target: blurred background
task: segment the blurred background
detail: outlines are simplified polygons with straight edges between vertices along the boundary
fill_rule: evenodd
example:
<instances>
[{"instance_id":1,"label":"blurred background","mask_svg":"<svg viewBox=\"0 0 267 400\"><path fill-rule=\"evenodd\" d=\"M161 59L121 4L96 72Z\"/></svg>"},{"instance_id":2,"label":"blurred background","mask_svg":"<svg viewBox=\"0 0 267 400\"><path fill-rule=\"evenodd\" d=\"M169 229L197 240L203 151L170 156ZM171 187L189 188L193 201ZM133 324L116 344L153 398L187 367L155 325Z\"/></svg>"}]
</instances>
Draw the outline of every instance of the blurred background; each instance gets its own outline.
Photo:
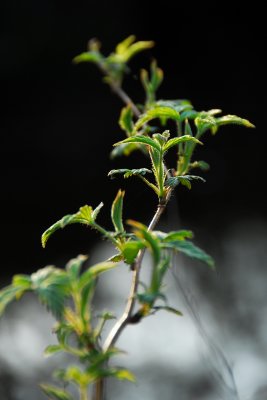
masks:
<instances>
[{"instance_id":1,"label":"blurred background","mask_svg":"<svg viewBox=\"0 0 267 400\"><path fill-rule=\"evenodd\" d=\"M98 219L109 228L109 207L119 187L126 188L125 216L149 223L157 200L138 182L110 181L107 176L108 170L131 165L145 167L148 162L139 155L113 161L108 158L112 144L123 137L117 122L122 104L102 82L100 72L91 64L72 65L73 57L85 50L89 39L96 36L103 44L103 52L108 55L117 43L132 33L140 40L154 40L157 47L136 57L130 65L131 73L125 80L125 89L137 103L143 101L144 95L138 81L140 67L147 67L154 57L166 74L158 94L159 98L189 98L197 109L221 108L225 114L235 114L248 119L257 126L255 131L236 126L223 127L215 137L206 136L205 147L200 149L197 158L206 160L212 167L205 177L206 184L195 183L190 193L186 188L179 189L161 223L159 229L189 228L195 232L195 241L215 258L218 272L212 273L200 264L179 258L169 278L168 289L174 304L186 315L182 318L160 314L125 332L118 345L130 353L120 362L130 367L137 376L137 385L110 383L110 399L184 399L267 400L267 347L266 196L263 189L265 181L266 136L264 129L266 98L264 57L266 50L264 22L261 17L263 11L252 6L226 7L225 3L196 6L188 2L167 2L157 5L147 1L124 2L120 1L77 1L73 3L50 0L31 1L2 0L0 7L0 71L2 104L0 164L1 184L1 286L8 284L13 273L29 273L48 264L63 266L71 258L80 253L89 253L93 263L111 250L94 232L75 225L55 235L44 251L41 247L39 238L45 229L65 214L72 213L86 203L95 206L102 200L106 204ZM51 318L29 297L23 298L23 306L12 305L0 322L0 399L12 400L29 399L44 399L37 386L39 381L49 379L49 370L62 360L43 360L42 355L43 348L54 340L51 331ZM122 268L119 276L115 275L100 284L97 307L112 305L119 312L123 304L123 294L115 284L119 279L127 289L130 273ZM234 395L236 385L239 396Z\"/></svg>"}]
</instances>

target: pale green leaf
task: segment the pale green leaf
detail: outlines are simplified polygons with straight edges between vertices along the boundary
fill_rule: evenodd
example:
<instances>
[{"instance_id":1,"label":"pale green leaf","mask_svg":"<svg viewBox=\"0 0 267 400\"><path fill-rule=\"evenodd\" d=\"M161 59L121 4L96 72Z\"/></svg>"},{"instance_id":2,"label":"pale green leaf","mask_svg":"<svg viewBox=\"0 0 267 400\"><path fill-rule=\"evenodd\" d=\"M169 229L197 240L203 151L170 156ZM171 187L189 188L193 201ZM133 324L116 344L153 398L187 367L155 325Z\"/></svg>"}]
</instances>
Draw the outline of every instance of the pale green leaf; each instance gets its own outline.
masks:
<instances>
[{"instance_id":1,"label":"pale green leaf","mask_svg":"<svg viewBox=\"0 0 267 400\"><path fill-rule=\"evenodd\" d=\"M178 310L172 307L168 306L154 306L153 309L157 311L160 310L164 310L172 313L178 316L183 316L183 314Z\"/></svg>"},{"instance_id":2,"label":"pale green leaf","mask_svg":"<svg viewBox=\"0 0 267 400\"><path fill-rule=\"evenodd\" d=\"M119 264L111 261L104 261L88 268L81 276L80 278L79 287L82 288L89 282L95 279L98 275L102 274L102 273L115 268Z\"/></svg>"},{"instance_id":3,"label":"pale green leaf","mask_svg":"<svg viewBox=\"0 0 267 400\"><path fill-rule=\"evenodd\" d=\"M181 230L177 231L174 231L167 233L163 239L164 242L175 241L183 240L193 238L193 232L188 230Z\"/></svg>"},{"instance_id":4,"label":"pale green leaf","mask_svg":"<svg viewBox=\"0 0 267 400\"><path fill-rule=\"evenodd\" d=\"M2 315L5 310L8 304L17 299L21 297L25 292L26 291L24 287L10 285L4 288L0 291L0 316Z\"/></svg>"},{"instance_id":5,"label":"pale green leaf","mask_svg":"<svg viewBox=\"0 0 267 400\"><path fill-rule=\"evenodd\" d=\"M72 396L64 390L60 388L51 385L45 384L40 384L40 386L44 393L52 400L74 400Z\"/></svg>"},{"instance_id":6,"label":"pale green leaf","mask_svg":"<svg viewBox=\"0 0 267 400\"><path fill-rule=\"evenodd\" d=\"M49 347L48 345L44 351L44 356L49 357L47 356L53 355L60 352L64 351L64 350L61 345L49 345Z\"/></svg>"},{"instance_id":7,"label":"pale green leaf","mask_svg":"<svg viewBox=\"0 0 267 400\"><path fill-rule=\"evenodd\" d=\"M168 107L173 109L179 113L180 113L186 110L191 110L193 107L190 101L189 100L181 99L177 100L158 100L156 103L157 106L164 107Z\"/></svg>"},{"instance_id":8,"label":"pale green leaf","mask_svg":"<svg viewBox=\"0 0 267 400\"><path fill-rule=\"evenodd\" d=\"M242 125L243 126L250 128L255 128L255 127L251 122L246 119L241 118L234 115L227 115L216 119L216 124L219 126L230 124Z\"/></svg>"},{"instance_id":9,"label":"pale green leaf","mask_svg":"<svg viewBox=\"0 0 267 400\"><path fill-rule=\"evenodd\" d=\"M87 62L98 63L101 61L102 61L103 57L99 52L95 51L87 51L89 52L84 52L80 54L73 58L73 62L76 64L83 62Z\"/></svg>"},{"instance_id":10,"label":"pale green leaf","mask_svg":"<svg viewBox=\"0 0 267 400\"><path fill-rule=\"evenodd\" d=\"M120 369L115 372L114 372L113 376L120 380L127 380L133 382L135 382L135 376L128 370L124 369Z\"/></svg>"}]
</instances>

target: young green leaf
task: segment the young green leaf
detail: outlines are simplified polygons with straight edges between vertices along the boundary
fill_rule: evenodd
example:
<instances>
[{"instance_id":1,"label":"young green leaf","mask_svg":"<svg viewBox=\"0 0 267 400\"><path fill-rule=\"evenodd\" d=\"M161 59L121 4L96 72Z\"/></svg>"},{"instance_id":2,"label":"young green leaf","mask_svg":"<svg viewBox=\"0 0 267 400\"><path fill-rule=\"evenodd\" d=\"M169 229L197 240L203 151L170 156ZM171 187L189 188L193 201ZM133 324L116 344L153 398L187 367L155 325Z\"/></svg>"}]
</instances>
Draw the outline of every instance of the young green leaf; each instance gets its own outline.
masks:
<instances>
[{"instance_id":1,"label":"young green leaf","mask_svg":"<svg viewBox=\"0 0 267 400\"><path fill-rule=\"evenodd\" d=\"M145 124L156 118L162 119L166 121L167 119L171 119L177 121L180 119L180 114L174 109L170 107L162 106L154 106L154 107L150 109L145 113L141 115L135 125L135 130L137 131Z\"/></svg>"},{"instance_id":2,"label":"young green leaf","mask_svg":"<svg viewBox=\"0 0 267 400\"><path fill-rule=\"evenodd\" d=\"M122 220L123 200L125 193L124 191L119 190L115 199L113 202L111 210L111 216L114 227L116 232L118 233L122 233L124 230L123 222Z\"/></svg>"},{"instance_id":3,"label":"young green leaf","mask_svg":"<svg viewBox=\"0 0 267 400\"><path fill-rule=\"evenodd\" d=\"M79 288L81 289L89 282L93 280L99 275L106 271L113 269L119 264L111 261L106 261L94 265L90 267L81 275L79 283Z\"/></svg>"},{"instance_id":4,"label":"young green leaf","mask_svg":"<svg viewBox=\"0 0 267 400\"><path fill-rule=\"evenodd\" d=\"M204 262L208 264L213 270L215 266L213 258L201 249L193 244L191 241L182 241L178 240L180 241L162 242L162 247L166 249L172 249L179 252L183 253L192 258L194 258Z\"/></svg>"},{"instance_id":5,"label":"young green leaf","mask_svg":"<svg viewBox=\"0 0 267 400\"><path fill-rule=\"evenodd\" d=\"M17 299L21 297L27 290L22 286L17 286L9 285L1 290L0 293L0 316L2 315L6 308L8 304Z\"/></svg>"},{"instance_id":6,"label":"young green leaf","mask_svg":"<svg viewBox=\"0 0 267 400\"><path fill-rule=\"evenodd\" d=\"M234 124L244 126L250 128L255 128L255 125L254 125L249 121L246 119L241 118L234 115L225 115L227 116L220 117L216 119L216 123L218 127L219 126L230 124Z\"/></svg>"},{"instance_id":7,"label":"young green leaf","mask_svg":"<svg viewBox=\"0 0 267 400\"><path fill-rule=\"evenodd\" d=\"M49 396L50 399L57 400L74 400L74 398L68 393L64 390L55 386L50 385L46 384L40 384L40 386L44 393Z\"/></svg>"},{"instance_id":8,"label":"young green leaf","mask_svg":"<svg viewBox=\"0 0 267 400\"><path fill-rule=\"evenodd\" d=\"M192 142L200 144L203 144L199 140L192 136L188 135L184 135L182 136L170 139L163 147L163 151L166 152L172 147L181 143L188 142Z\"/></svg>"},{"instance_id":9,"label":"young green leaf","mask_svg":"<svg viewBox=\"0 0 267 400\"><path fill-rule=\"evenodd\" d=\"M131 135L133 132L134 127L133 118L133 113L132 109L130 105L126 105L128 106L122 108L119 120L119 124L122 129L123 130L125 131L127 135Z\"/></svg>"},{"instance_id":10,"label":"young green leaf","mask_svg":"<svg viewBox=\"0 0 267 400\"><path fill-rule=\"evenodd\" d=\"M134 233L138 238L142 239L142 240L146 247L148 247L151 251L155 264L158 264L160 260L160 247L158 238L151 232L150 232L146 226L136 221L130 220L128 220L127 223L134 228Z\"/></svg>"},{"instance_id":11,"label":"young green leaf","mask_svg":"<svg viewBox=\"0 0 267 400\"><path fill-rule=\"evenodd\" d=\"M191 110L193 107L190 101L188 100L182 99L178 99L180 100L158 100L156 103L157 106L164 107L168 107L173 109L179 113L180 113L186 110Z\"/></svg>"},{"instance_id":12,"label":"young green leaf","mask_svg":"<svg viewBox=\"0 0 267 400\"><path fill-rule=\"evenodd\" d=\"M149 137L141 135L136 135L123 140L114 144L114 146L117 146L126 143L138 143L147 145L153 148L158 151L162 150L161 149L160 145L154 140Z\"/></svg>"},{"instance_id":13,"label":"young green leaf","mask_svg":"<svg viewBox=\"0 0 267 400\"><path fill-rule=\"evenodd\" d=\"M129 370L123 369L119 369L117 370L111 370L111 375L115 377L120 380L127 380L133 382L135 382L135 377Z\"/></svg>"},{"instance_id":14,"label":"young green leaf","mask_svg":"<svg viewBox=\"0 0 267 400\"><path fill-rule=\"evenodd\" d=\"M193 232L188 230L181 230L179 231L175 231L169 232L167 235L166 233L164 239L163 237L163 242L165 242L189 239L193 238Z\"/></svg>"},{"instance_id":15,"label":"young green leaf","mask_svg":"<svg viewBox=\"0 0 267 400\"><path fill-rule=\"evenodd\" d=\"M71 224L78 223L88 225L93 225L98 214L103 205L103 203L101 203L96 207L95 211L91 206L86 205L80 208L78 212L74 214L70 214L65 216L61 219L55 223L45 231L42 235L41 242L42 240L42 246L45 247L48 240L53 233L59 229L62 229Z\"/></svg>"},{"instance_id":16,"label":"young green leaf","mask_svg":"<svg viewBox=\"0 0 267 400\"><path fill-rule=\"evenodd\" d=\"M91 62L96 64L102 61L103 60L103 56L97 51L87 51L89 52L84 52L80 54L73 58L73 62L76 64L78 64L82 62Z\"/></svg>"},{"instance_id":17,"label":"young green leaf","mask_svg":"<svg viewBox=\"0 0 267 400\"><path fill-rule=\"evenodd\" d=\"M191 169L198 168L204 171L208 171L210 168L209 164L204 161L194 161L194 162L189 164L189 168Z\"/></svg>"},{"instance_id":18,"label":"young green leaf","mask_svg":"<svg viewBox=\"0 0 267 400\"><path fill-rule=\"evenodd\" d=\"M138 254L139 250L143 248L144 246L142 242L140 241L127 241L129 242L125 242L120 248L121 253L122 253L124 260L127 264L132 265L134 262Z\"/></svg>"},{"instance_id":19,"label":"young green leaf","mask_svg":"<svg viewBox=\"0 0 267 400\"><path fill-rule=\"evenodd\" d=\"M47 356L53 355L60 352L64 351L64 350L61 345L49 345L49 347L48 345L44 351L44 356L49 357Z\"/></svg>"},{"instance_id":20,"label":"young green leaf","mask_svg":"<svg viewBox=\"0 0 267 400\"><path fill-rule=\"evenodd\" d=\"M153 309L157 311L160 310L164 310L172 313L178 316L183 316L183 314L178 310L172 307L168 306L154 306Z\"/></svg>"}]
</instances>

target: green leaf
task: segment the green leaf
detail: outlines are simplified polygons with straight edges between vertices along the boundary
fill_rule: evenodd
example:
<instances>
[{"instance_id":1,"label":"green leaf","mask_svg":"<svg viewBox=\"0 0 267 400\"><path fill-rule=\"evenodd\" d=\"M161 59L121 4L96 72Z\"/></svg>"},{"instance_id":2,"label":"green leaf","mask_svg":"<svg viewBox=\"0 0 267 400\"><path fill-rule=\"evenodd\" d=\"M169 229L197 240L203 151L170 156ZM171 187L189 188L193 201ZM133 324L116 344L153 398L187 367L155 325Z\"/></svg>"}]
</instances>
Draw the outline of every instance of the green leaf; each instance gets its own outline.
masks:
<instances>
[{"instance_id":1,"label":"green leaf","mask_svg":"<svg viewBox=\"0 0 267 400\"><path fill-rule=\"evenodd\" d=\"M128 134L132 134L134 128L133 117L133 113L132 109L130 105L126 105L128 106L122 108L119 120L119 124L122 130L123 130Z\"/></svg>"},{"instance_id":2,"label":"green leaf","mask_svg":"<svg viewBox=\"0 0 267 400\"><path fill-rule=\"evenodd\" d=\"M213 258L201 249L193 244L191 241L182 241L178 240L180 241L164 242L162 243L162 247L168 249L172 249L183 253L192 258L197 259L206 263L207 263L213 270L215 266Z\"/></svg>"},{"instance_id":3,"label":"green leaf","mask_svg":"<svg viewBox=\"0 0 267 400\"><path fill-rule=\"evenodd\" d=\"M168 107L173 109L179 113L180 113L186 110L191 110L193 106L189 100L181 99L183 100L158 100L156 103L157 106L164 107Z\"/></svg>"},{"instance_id":4,"label":"green leaf","mask_svg":"<svg viewBox=\"0 0 267 400\"><path fill-rule=\"evenodd\" d=\"M191 181L194 180L199 180L203 182L205 182L205 181L202 177L193 175L184 175L182 176L177 176L168 178L165 183L165 186L174 187L178 185L180 183L185 186L189 189L191 189Z\"/></svg>"},{"instance_id":5,"label":"green leaf","mask_svg":"<svg viewBox=\"0 0 267 400\"><path fill-rule=\"evenodd\" d=\"M31 275L32 286L32 290L37 294L41 302L47 306L47 307L53 314L57 319L61 319L63 313L65 300L69 297L70 289L70 281L65 271L56 268L51 266L49 266L39 270Z\"/></svg>"},{"instance_id":6,"label":"green leaf","mask_svg":"<svg viewBox=\"0 0 267 400\"><path fill-rule=\"evenodd\" d=\"M192 142L200 144L203 144L199 140L192 136L188 135L184 135L182 136L170 139L163 147L163 151L165 152L169 150L172 147L181 143L186 142Z\"/></svg>"},{"instance_id":7,"label":"green leaf","mask_svg":"<svg viewBox=\"0 0 267 400\"><path fill-rule=\"evenodd\" d=\"M76 64L78 64L82 62L89 62L96 63L96 64L102 61L103 60L103 56L97 51L87 51L89 52L84 52L80 54L73 58L73 62Z\"/></svg>"},{"instance_id":8,"label":"green leaf","mask_svg":"<svg viewBox=\"0 0 267 400\"><path fill-rule=\"evenodd\" d=\"M21 297L27 290L25 287L21 286L17 286L9 285L1 290L0 293L0 316L2 315L6 308L8 304L17 299Z\"/></svg>"},{"instance_id":9,"label":"green leaf","mask_svg":"<svg viewBox=\"0 0 267 400\"><path fill-rule=\"evenodd\" d=\"M147 145L151 147L160 152L161 148L159 144L154 140L149 137L141 135L137 135L128 138L122 141L115 143L114 146L117 146L126 143L138 143Z\"/></svg>"},{"instance_id":10,"label":"green leaf","mask_svg":"<svg viewBox=\"0 0 267 400\"><path fill-rule=\"evenodd\" d=\"M151 250L152 254L155 264L158 264L160 260L160 256L161 252L158 238L153 234L153 232L148 231L148 228L144 225L136 221L132 220L128 220L127 223L134 228L134 233L138 238L142 239L146 247L147 247Z\"/></svg>"},{"instance_id":11,"label":"green leaf","mask_svg":"<svg viewBox=\"0 0 267 400\"><path fill-rule=\"evenodd\" d=\"M151 41L139 41L134 43L135 39L135 35L131 35L116 46L115 53L111 54L108 58L113 62L123 63L127 63L131 58L140 52L153 47L155 42Z\"/></svg>"},{"instance_id":12,"label":"green leaf","mask_svg":"<svg viewBox=\"0 0 267 400\"><path fill-rule=\"evenodd\" d=\"M140 145L139 146L133 143L123 143L125 144L116 145L118 146L114 148L111 153L111 159L113 159L119 156L128 156L134 151L138 150Z\"/></svg>"},{"instance_id":13,"label":"green leaf","mask_svg":"<svg viewBox=\"0 0 267 400\"><path fill-rule=\"evenodd\" d=\"M135 376L128 370L124 369L120 369L116 371L115 371L112 375L118 379L121 380L127 380L133 382L135 382Z\"/></svg>"},{"instance_id":14,"label":"green leaf","mask_svg":"<svg viewBox=\"0 0 267 400\"><path fill-rule=\"evenodd\" d=\"M153 108L149 109L146 113L141 115L135 125L135 130L137 131L145 124L156 118L167 120L167 119L171 119L176 121L180 119L180 114L174 109L170 107L162 106L154 106Z\"/></svg>"},{"instance_id":15,"label":"green leaf","mask_svg":"<svg viewBox=\"0 0 267 400\"><path fill-rule=\"evenodd\" d=\"M111 210L111 216L114 227L116 232L121 233L124 231L123 221L122 220L123 200L125 193L124 191L119 190L115 199L113 202Z\"/></svg>"},{"instance_id":16,"label":"green leaf","mask_svg":"<svg viewBox=\"0 0 267 400\"><path fill-rule=\"evenodd\" d=\"M74 400L72 396L64 390L61 390L63 389L51 385L45 384L40 384L40 386L44 393L49 396L50 399L57 400Z\"/></svg>"},{"instance_id":17,"label":"green leaf","mask_svg":"<svg viewBox=\"0 0 267 400\"><path fill-rule=\"evenodd\" d=\"M125 179L126 178L133 176L143 176L147 173L152 173L152 171L146 168L142 168L140 169L124 169L112 170L108 173L108 177L109 175L112 179L115 175L123 174Z\"/></svg>"},{"instance_id":18,"label":"green leaf","mask_svg":"<svg viewBox=\"0 0 267 400\"><path fill-rule=\"evenodd\" d=\"M80 278L79 287L80 289L84 287L87 283L95 279L98 275L102 274L102 273L115 268L118 264L111 261L106 261L93 265L95 266L90 267L82 274Z\"/></svg>"},{"instance_id":19,"label":"green leaf","mask_svg":"<svg viewBox=\"0 0 267 400\"><path fill-rule=\"evenodd\" d=\"M100 203L96 208L94 211L91 206L86 205L80 208L78 212L74 214L70 214L65 216L50 227L42 234L42 246L45 247L48 240L53 233L59 229L63 229L64 228L68 225L76 223L79 223L87 225L92 225L95 221L96 217L103 205L103 203Z\"/></svg>"},{"instance_id":20,"label":"green leaf","mask_svg":"<svg viewBox=\"0 0 267 400\"><path fill-rule=\"evenodd\" d=\"M44 352L44 355L47 357L56 353L62 352L64 350L61 345L50 345L48 346L47 346Z\"/></svg>"},{"instance_id":21,"label":"green leaf","mask_svg":"<svg viewBox=\"0 0 267 400\"><path fill-rule=\"evenodd\" d=\"M168 233L163 239L164 242L186 240L184 239L193 238L193 232L188 230L180 230L178 231L173 231Z\"/></svg>"},{"instance_id":22,"label":"green leaf","mask_svg":"<svg viewBox=\"0 0 267 400\"><path fill-rule=\"evenodd\" d=\"M199 168L204 171L208 171L210 168L209 164L204 161L194 161L194 162L189 164L190 169L197 168Z\"/></svg>"},{"instance_id":23,"label":"green leaf","mask_svg":"<svg viewBox=\"0 0 267 400\"><path fill-rule=\"evenodd\" d=\"M255 128L255 127L251 122L246 119L241 118L234 115L227 115L216 119L216 123L218 127L219 126L230 124L234 124L244 126L250 128Z\"/></svg>"},{"instance_id":24,"label":"green leaf","mask_svg":"<svg viewBox=\"0 0 267 400\"><path fill-rule=\"evenodd\" d=\"M139 241L127 241L129 242L125 242L120 248L121 251L125 262L130 265L133 264L138 254L139 250L143 248L145 246Z\"/></svg>"},{"instance_id":25,"label":"green leaf","mask_svg":"<svg viewBox=\"0 0 267 400\"><path fill-rule=\"evenodd\" d=\"M83 265L88 258L87 256L83 255L79 255L79 256L69 261L66 266L66 270L71 280L76 280L79 276L81 269Z\"/></svg>"},{"instance_id":26,"label":"green leaf","mask_svg":"<svg viewBox=\"0 0 267 400\"><path fill-rule=\"evenodd\" d=\"M173 313L178 316L183 316L183 314L178 310L172 307L166 306L154 306L153 309L157 311L159 310L163 310Z\"/></svg>"}]
</instances>

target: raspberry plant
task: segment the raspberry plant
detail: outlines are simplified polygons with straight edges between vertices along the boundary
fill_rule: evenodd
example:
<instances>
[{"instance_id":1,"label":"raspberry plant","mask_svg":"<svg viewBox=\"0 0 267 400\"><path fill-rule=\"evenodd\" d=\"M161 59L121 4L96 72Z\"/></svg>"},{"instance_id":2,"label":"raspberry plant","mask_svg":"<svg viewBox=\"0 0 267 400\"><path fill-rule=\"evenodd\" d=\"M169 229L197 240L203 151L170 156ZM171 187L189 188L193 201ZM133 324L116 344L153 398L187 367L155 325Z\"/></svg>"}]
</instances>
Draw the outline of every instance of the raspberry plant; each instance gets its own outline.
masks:
<instances>
[{"instance_id":1,"label":"raspberry plant","mask_svg":"<svg viewBox=\"0 0 267 400\"><path fill-rule=\"evenodd\" d=\"M59 344L48 346L45 351L46 356L65 351L73 357L74 363L66 368L55 371L54 377L59 381L59 385L41 384L41 388L50 399L65 400L87 400L91 399L100 400L104 399L104 383L106 376L133 381L135 376L129 371L119 367L110 366L109 360L120 352L116 345L117 340L128 324L137 323L162 309L180 316L181 312L168 303L168 294L163 291L165 275L171 266L172 253L177 252L206 263L209 268L214 269L213 258L192 242L193 233L189 230L179 230L166 233L155 230L156 226L168 204L170 198L175 189L184 184L189 190L195 181L205 182L201 176L192 174L192 170L206 171L209 167L205 161L193 159L195 147L201 144L206 133L216 134L221 126L231 124L241 125L250 128L254 126L247 120L233 115L220 116L222 110L196 111L189 100L167 100L157 99L156 93L163 80L163 71L158 66L156 61L152 61L149 71L141 69L140 80L145 93L144 105L135 104L122 88L125 73L129 71L128 62L138 53L154 46L152 41L135 41L132 35L117 45L116 50L106 57L101 52L100 42L94 39L89 42L88 50L74 58L74 63L90 62L96 65L104 75L104 80L125 104L121 111L119 125L127 137L115 144L111 153L112 157L128 156L135 151L142 153L142 163L140 168L111 170L108 175L112 178L138 178L155 193L158 205L149 226L135 220L123 221L123 202L125 191L119 190L111 206L111 219L114 227L112 232L97 223L97 217L103 205L102 201L95 209L90 205L84 205L76 212L63 217L44 232L42 236L43 248L52 234L70 224L82 224L90 227L113 244L115 251L114 256L96 265L90 266L86 256L81 256L69 261L64 269L49 266L39 270L31 275L14 275L11 285L0 291L0 314L11 301L20 299L24 293L32 291L54 316L56 320L54 330ZM96 318L93 306L94 294L99 276L116 267L122 261L132 272L132 280L124 312L117 320L103 341L102 332L106 321L115 318L111 312L105 312ZM140 282L139 277L144 255L147 250L151 254L152 268L150 279L146 282ZM166 163L167 152L176 152L176 163L170 167ZM166 127L170 120L174 128L171 133ZM69 386L75 386L77 391L69 390Z\"/></svg>"}]
</instances>

